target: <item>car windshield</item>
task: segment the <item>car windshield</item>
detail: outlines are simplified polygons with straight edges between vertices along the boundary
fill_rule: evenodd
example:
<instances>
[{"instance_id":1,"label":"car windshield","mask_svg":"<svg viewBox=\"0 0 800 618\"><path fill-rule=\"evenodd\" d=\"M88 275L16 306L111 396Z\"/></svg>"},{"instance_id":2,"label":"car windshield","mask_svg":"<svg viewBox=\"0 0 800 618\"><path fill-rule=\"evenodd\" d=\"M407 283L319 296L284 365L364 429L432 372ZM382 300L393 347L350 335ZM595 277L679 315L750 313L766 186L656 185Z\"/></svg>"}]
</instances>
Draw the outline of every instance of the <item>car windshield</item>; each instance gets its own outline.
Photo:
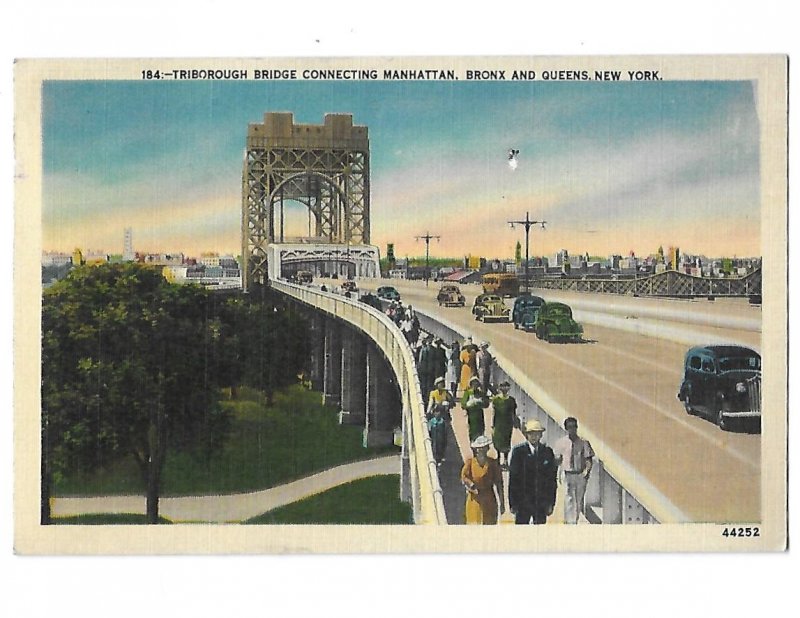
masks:
<instances>
[{"instance_id":1,"label":"car windshield","mask_svg":"<svg viewBox=\"0 0 800 618\"><path fill-rule=\"evenodd\" d=\"M548 310L549 314L555 316L570 316L571 312L569 308L564 306L550 306Z\"/></svg>"},{"instance_id":2,"label":"car windshield","mask_svg":"<svg viewBox=\"0 0 800 618\"><path fill-rule=\"evenodd\" d=\"M497 296L488 296L484 298L483 302L488 303L496 302L500 302L500 298Z\"/></svg>"},{"instance_id":3,"label":"car windshield","mask_svg":"<svg viewBox=\"0 0 800 618\"><path fill-rule=\"evenodd\" d=\"M739 370L761 370L761 359L757 356L733 356L731 357L721 357L719 360L719 364L720 372L723 372Z\"/></svg>"}]
</instances>

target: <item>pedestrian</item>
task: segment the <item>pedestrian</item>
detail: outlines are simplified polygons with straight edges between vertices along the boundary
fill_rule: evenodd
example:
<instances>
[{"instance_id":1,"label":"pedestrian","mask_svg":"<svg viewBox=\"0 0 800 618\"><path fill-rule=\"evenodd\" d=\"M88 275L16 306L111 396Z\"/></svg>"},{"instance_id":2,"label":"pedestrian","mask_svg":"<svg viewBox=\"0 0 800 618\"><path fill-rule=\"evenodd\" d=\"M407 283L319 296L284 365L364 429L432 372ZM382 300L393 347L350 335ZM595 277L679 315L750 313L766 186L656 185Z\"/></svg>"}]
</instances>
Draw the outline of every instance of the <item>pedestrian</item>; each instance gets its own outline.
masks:
<instances>
[{"instance_id":1,"label":"pedestrian","mask_svg":"<svg viewBox=\"0 0 800 618\"><path fill-rule=\"evenodd\" d=\"M420 382L421 391L423 396L427 396L433 388L433 384L434 380L437 376L436 371L436 365L435 352L432 345L433 339L431 335L427 335L424 339L422 347L419 350L417 357L417 369Z\"/></svg>"},{"instance_id":2,"label":"pedestrian","mask_svg":"<svg viewBox=\"0 0 800 618\"><path fill-rule=\"evenodd\" d=\"M484 341L480 344L480 348L476 355L476 362L477 374L481 381L483 392L488 393L493 390L491 383L491 377L492 367L494 363L494 359L488 349L490 344Z\"/></svg>"},{"instance_id":3,"label":"pedestrian","mask_svg":"<svg viewBox=\"0 0 800 618\"><path fill-rule=\"evenodd\" d=\"M439 467L445 460L445 455L447 440L447 423L443 415L443 408L439 406L434 406L432 414L428 421L428 428L434 460Z\"/></svg>"},{"instance_id":4,"label":"pedestrian","mask_svg":"<svg viewBox=\"0 0 800 618\"><path fill-rule=\"evenodd\" d=\"M448 361L446 375L446 380L449 385L453 398L457 397L457 389L461 370L460 351L461 346L457 340L454 340L451 345L448 354Z\"/></svg>"},{"instance_id":5,"label":"pedestrian","mask_svg":"<svg viewBox=\"0 0 800 618\"><path fill-rule=\"evenodd\" d=\"M442 408L442 415L445 421L451 421L451 411L455 404L454 397L446 390L445 378L440 376L434 382L434 389L429 393L426 411L426 418L430 418L433 414L436 408Z\"/></svg>"},{"instance_id":6,"label":"pedestrian","mask_svg":"<svg viewBox=\"0 0 800 618\"><path fill-rule=\"evenodd\" d=\"M497 460L489 457L488 452L492 442L487 436L480 436L471 442L473 456L466 461L461 471L461 480L467 492L465 512L465 519L467 524L493 525L497 523L498 517L498 509L501 516L505 511L505 502L502 473Z\"/></svg>"},{"instance_id":7,"label":"pedestrian","mask_svg":"<svg viewBox=\"0 0 800 618\"><path fill-rule=\"evenodd\" d=\"M469 387L469 381L477 374L476 355L476 349L471 338L466 338L460 354L461 367L460 382L460 386L463 392Z\"/></svg>"},{"instance_id":8,"label":"pedestrian","mask_svg":"<svg viewBox=\"0 0 800 618\"><path fill-rule=\"evenodd\" d=\"M467 417L470 441L474 440L479 436L483 435L485 431L484 409L488 406L488 400L481 388L480 381L477 377L472 377L467 389L463 393L461 401L461 406Z\"/></svg>"},{"instance_id":9,"label":"pedestrian","mask_svg":"<svg viewBox=\"0 0 800 618\"><path fill-rule=\"evenodd\" d=\"M413 323L411 319L406 315L400 323L399 327L405 338L409 344L413 346L416 341L416 337L413 336Z\"/></svg>"},{"instance_id":10,"label":"pedestrian","mask_svg":"<svg viewBox=\"0 0 800 618\"><path fill-rule=\"evenodd\" d=\"M515 398L509 395L510 384L507 380L498 384L499 394L491 400L493 409L493 427L492 436L495 449L498 453L498 459L502 469L508 469L510 444L513 428L521 426L516 412L517 404Z\"/></svg>"},{"instance_id":11,"label":"pedestrian","mask_svg":"<svg viewBox=\"0 0 800 618\"><path fill-rule=\"evenodd\" d=\"M437 337L435 338L433 347L434 349L433 359L434 367L434 376L440 376L444 377L446 373L448 364L448 354L442 339Z\"/></svg>"},{"instance_id":12,"label":"pedestrian","mask_svg":"<svg viewBox=\"0 0 800 618\"><path fill-rule=\"evenodd\" d=\"M411 312L412 318L413 326L418 335L421 330L421 327L419 319L417 315L416 311L413 310L411 305L409 305L409 311Z\"/></svg>"},{"instance_id":13,"label":"pedestrian","mask_svg":"<svg viewBox=\"0 0 800 618\"><path fill-rule=\"evenodd\" d=\"M564 489L564 522L568 524L577 524L579 515L584 512L584 500L587 484L593 465L593 459L595 455L590 443L578 436L578 421L573 417L569 417L564 420L564 425L567 435L557 441L554 447L556 462L560 467L563 477Z\"/></svg>"},{"instance_id":14,"label":"pedestrian","mask_svg":"<svg viewBox=\"0 0 800 618\"><path fill-rule=\"evenodd\" d=\"M555 503L557 467L552 449L540 441L545 430L538 420L534 419L526 421L524 428L526 442L516 446L512 449L509 470L509 506L515 517L515 524L545 524L548 516L552 514Z\"/></svg>"},{"instance_id":15,"label":"pedestrian","mask_svg":"<svg viewBox=\"0 0 800 618\"><path fill-rule=\"evenodd\" d=\"M448 424L451 420L451 410L455 402L445 387L445 381L443 377L435 379L435 389L430 393L426 410L426 417L435 461L439 466L445 459L445 453L447 441Z\"/></svg>"}]
</instances>

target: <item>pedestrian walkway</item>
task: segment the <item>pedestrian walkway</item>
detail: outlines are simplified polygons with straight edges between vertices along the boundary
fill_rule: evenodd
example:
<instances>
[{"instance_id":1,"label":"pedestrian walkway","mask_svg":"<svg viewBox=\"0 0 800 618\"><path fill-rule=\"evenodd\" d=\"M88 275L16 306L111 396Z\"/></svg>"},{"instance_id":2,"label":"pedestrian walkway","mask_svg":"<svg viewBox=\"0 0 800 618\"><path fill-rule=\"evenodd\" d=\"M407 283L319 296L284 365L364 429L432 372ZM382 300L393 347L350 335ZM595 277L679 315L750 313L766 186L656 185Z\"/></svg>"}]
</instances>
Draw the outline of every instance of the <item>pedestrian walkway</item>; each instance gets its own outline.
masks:
<instances>
[{"instance_id":1,"label":"pedestrian walkway","mask_svg":"<svg viewBox=\"0 0 800 618\"><path fill-rule=\"evenodd\" d=\"M358 479L379 475L400 474L400 455L392 455L338 466L282 485L261 491L235 494L160 498L158 514L174 522L237 523L257 516L274 509ZM98 513L110 514L127 513L146 514L146 498L142 496L103 496L93 497L55 498L51 515L59 517Z\"/></svg>"},{"instance_id":2,"label":"pedestrian walkway","mask_svg":"<svg viewBox=\"0 0 800 618\"><path fill-rule=\"evenodd\" d=\"M460 479L460 472L465 460L472 456L469 438L466 416L463 410L458 405L452 412L452 432L448 439L446 460L439 469L440 484L442 488L448 524L465 524L464 517L466 494ZM553 514L547 519L547 524L562 524L564 519L564 507L563 484L557 486L557 495ZM498 524L514 524L514 517L508 506L508 470L503 472L506 513L499 517ZM485 411L485 435L491 436L493 424L493 410L490 405ZM513 429L511 442L512 447L525 441L525 437L519 429ZM493 447L490 451L490 457L498 458ZM582 516L579 523L589 523Z\"/></svg>"}]
</instances>

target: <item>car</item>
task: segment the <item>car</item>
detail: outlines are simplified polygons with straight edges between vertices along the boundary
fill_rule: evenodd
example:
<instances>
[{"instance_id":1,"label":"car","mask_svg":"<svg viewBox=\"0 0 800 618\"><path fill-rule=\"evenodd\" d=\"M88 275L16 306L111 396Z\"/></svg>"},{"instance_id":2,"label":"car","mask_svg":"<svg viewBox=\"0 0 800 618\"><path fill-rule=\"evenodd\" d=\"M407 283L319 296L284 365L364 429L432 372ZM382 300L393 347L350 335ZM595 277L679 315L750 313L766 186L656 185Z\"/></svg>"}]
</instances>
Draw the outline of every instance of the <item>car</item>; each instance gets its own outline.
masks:
<instances>
[{"instance_id":1,"label":"car","mask_svg":"<svg viewBox=\"0 0 800 618\"><path fill-rule=\"evenodd\" d=\"M293 273L287 278L291 282L301 284L311 284L313 281L313 274L309 271L300 270Z\"/></svg>"},{"instance_id":2,"label":"car","mask_svg":"<svg viewBox=\"0 0 800 618\"><path fill-rule=\"evenodd\" d=\"M378 297L384 299L392 301L399 301L401 298L399 292L392 286L382 286L377 289L376 293Z\"/></svg>"},{"instance_id":3,"label":"car","mask_svg":"<svg viewBox=\"0 0 800 618\"><path fill-rule=\"evenodd\" d=\"M541 306L546 302L542 297L527 294L523 294L515 299L512 311L512 320L516 329L521 328L526 331L531 332L535 330L535 326Z\"/></svg>"},{"instance_id":4,"label":"car","mask_svg":"<svg viewBox=\"0 0 800 618\"><path fill-rule=\"evenodd\" d=\"M437 296L437 301L440 306L451 307L458 306L465 307L465 299L458 286L450 284L445 284L441 286Z\"/></svg>"},{"instance_id":5,"label":"car","mask_svg":"<svg viewBox=\"0 0 800 618\"><path fill-rule=\"evenodd\" d=\"M345 280L341 285L341 289L343 293L350 292L357 292L357 285L355 281L349 280Z\"/></svg>"},{"instance_id":6,"label":"car","mask_svg":"<svg viewBox=\"0 0 800 618\"><path fill-rule=\"evenodd\" d=\"M472 312L476 319L484 322L493 321L501 321L505 322L509 321L510 311L505 305L501 297L496 294L481 294L476 297Z\"/></svg>"},{"instance_id":7,"label":"car","mask_svg":"<svg viewBox=\"0 0 800 618\"><path fill-rule=\"evenodd\" d=\"M382 311L382 304L380 298L374 294L367 292L359 297L359 301L379 310Z\"/></svg>"},{"instance_id":8,"label":"car","mask_svg":"<svg viewBox=\"0 0 800 618\"><path fill-rule=\"evenodd\" d=\"M684 375L677 394L678 399L682 402L687 413L692 414L703 414L713 421L723 430L729 429L733 419L761 419L761 357L759 353L750 348L737 345L708 345L689 348L684 357Z\"/></svg>"},{"instance_id":9,"label":"car","mask_svg":"<svg viewBox=\"0 0 800 618\"><path fill-rule=\"evenodd\" d=\"M535 327L536 336L550 343L556 341L573 341L578 342L582 340L583 332L583 327L573 319L571 308L566 304L558 302L545 302L539 309Z\"/></svg>"}]
</instances>

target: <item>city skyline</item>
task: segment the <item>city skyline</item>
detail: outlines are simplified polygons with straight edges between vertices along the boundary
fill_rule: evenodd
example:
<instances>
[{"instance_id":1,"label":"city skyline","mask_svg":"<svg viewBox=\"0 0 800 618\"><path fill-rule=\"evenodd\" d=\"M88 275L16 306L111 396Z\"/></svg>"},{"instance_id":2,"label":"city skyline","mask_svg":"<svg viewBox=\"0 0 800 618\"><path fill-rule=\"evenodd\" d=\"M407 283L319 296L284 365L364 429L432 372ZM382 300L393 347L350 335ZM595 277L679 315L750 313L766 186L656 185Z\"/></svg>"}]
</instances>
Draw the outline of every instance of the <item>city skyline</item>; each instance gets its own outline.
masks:
<instances>
[{"instance_id":1,"label":"city skyline","mask_svg":"<svg viewBox=\"0 0 800 618\"><path fill-rule=\"evenodd\" d=\"M761 256L759 129L751 82L548 83L534 82L339 82L149 83L120 81L48 82L43 86L43 249L61 251L92 247L121 252L124 227L134 228L134 250L240 253L242 155L248 123L261 122L266 111L292 111L296 123L321 124L325 113L352 113L354 123L370 128L372 242L384 252L387 243L394 243L396 256L425 253L414 237L429 231L443 238L430 246L432 255L512 256L517 241L524 243L524 231L508 228L507 221L525 215L549 221L548 229L530 231L530 255L550 255L563 248L599 255L653 253L658 246L677 246L693 253L724 256ZM302 206L288 204L289 234L303 234L307 218ZM509 148L520 149L516 171L506 163Z\"/></svg>"}]
</instances>

